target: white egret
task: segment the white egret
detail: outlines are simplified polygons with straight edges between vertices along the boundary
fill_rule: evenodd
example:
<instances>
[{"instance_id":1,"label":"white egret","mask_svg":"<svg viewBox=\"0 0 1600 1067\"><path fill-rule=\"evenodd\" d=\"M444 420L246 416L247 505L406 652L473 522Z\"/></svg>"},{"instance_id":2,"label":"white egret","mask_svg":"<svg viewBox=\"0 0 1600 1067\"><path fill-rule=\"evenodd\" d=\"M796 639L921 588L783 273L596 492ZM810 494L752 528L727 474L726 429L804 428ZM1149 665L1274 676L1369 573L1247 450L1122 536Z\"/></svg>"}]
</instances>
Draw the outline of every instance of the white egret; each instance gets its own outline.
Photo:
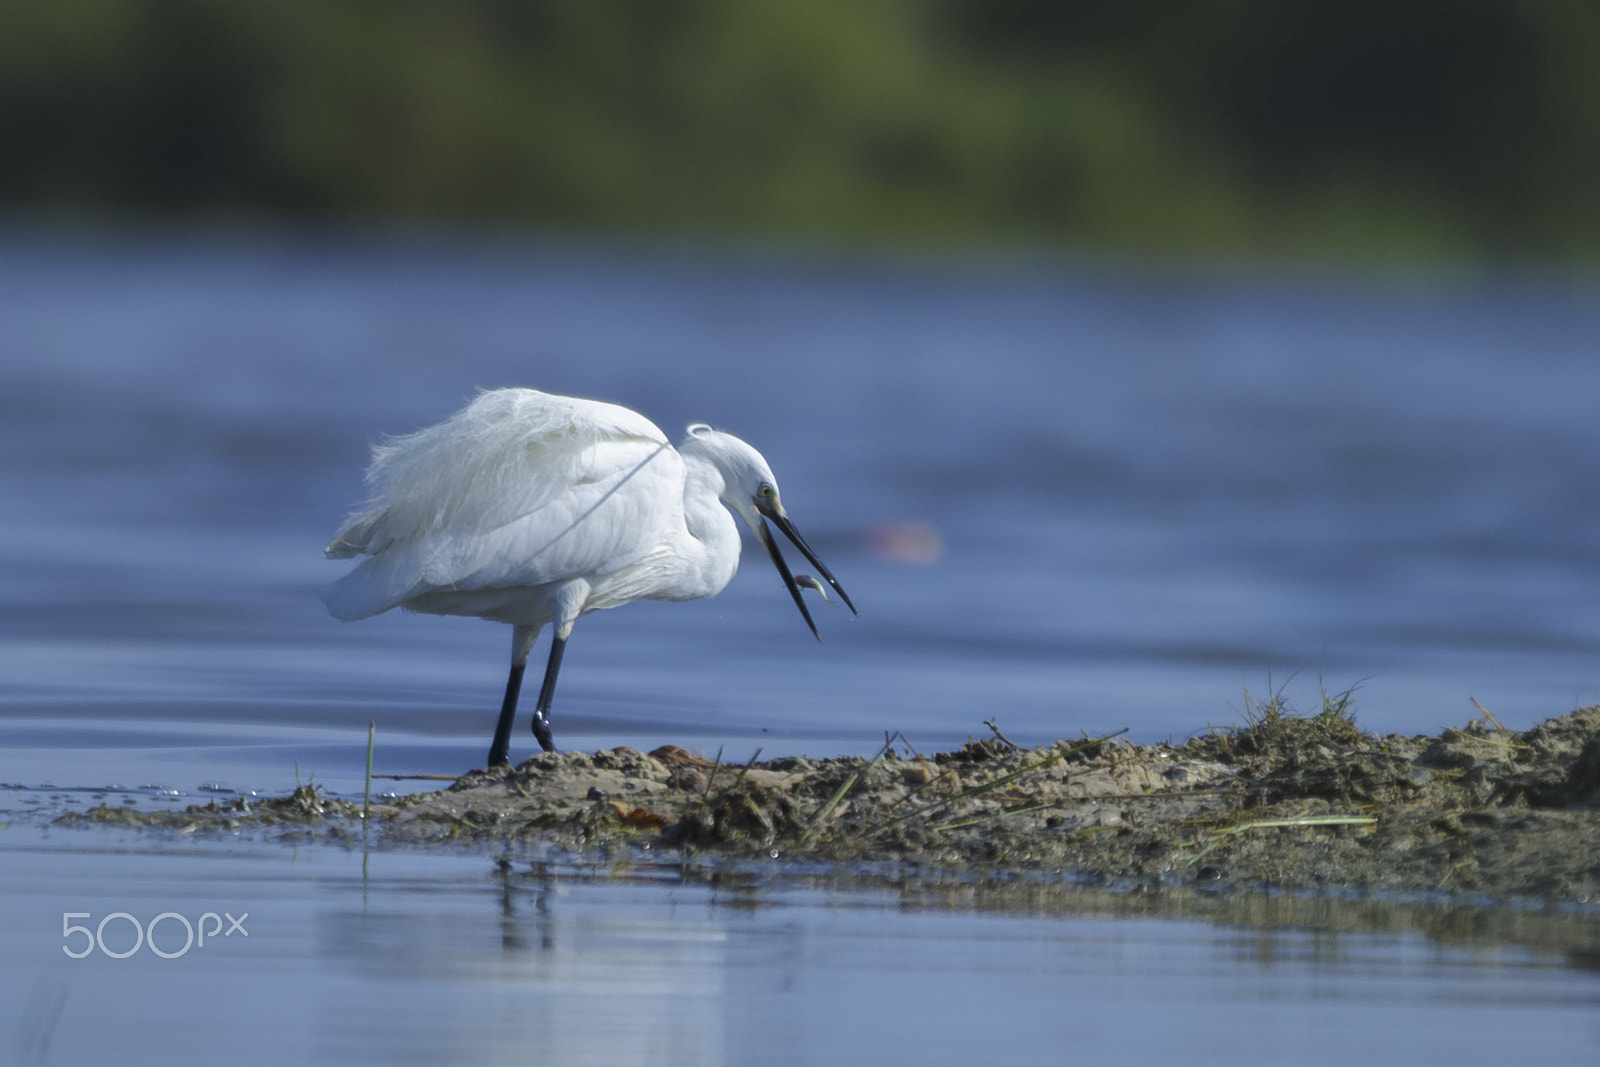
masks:
<instances>
[{"instance_id":1,"label":"white egret","mask_svg":"<svg viewBox=\"0 0 1600 1067\"><path fill-rule=\"evenodd\" d=\"M847 594L790 522L768 463L750 444L702 423L692 424L677 450L650 420L621 406L514 387L485 392L443 422L377 445L366 475L371 494L324 551L329 559L368 557L323 595L332 616L349 622L397 608L432 614L478 616L514 626L510 672L488 764L505 764L525 662L544 625L553 624L554 634L532 725L542 749L554 751L548 715L564 648L579 615L641 599L688 600L715 595L729 583L738 565L741 538L729 509L743 519L766 548L809 628L820 639L799 587L824 588L814 577L792 575L765 521L771 519L855 613Z\"/></svg>"}]
</instances>

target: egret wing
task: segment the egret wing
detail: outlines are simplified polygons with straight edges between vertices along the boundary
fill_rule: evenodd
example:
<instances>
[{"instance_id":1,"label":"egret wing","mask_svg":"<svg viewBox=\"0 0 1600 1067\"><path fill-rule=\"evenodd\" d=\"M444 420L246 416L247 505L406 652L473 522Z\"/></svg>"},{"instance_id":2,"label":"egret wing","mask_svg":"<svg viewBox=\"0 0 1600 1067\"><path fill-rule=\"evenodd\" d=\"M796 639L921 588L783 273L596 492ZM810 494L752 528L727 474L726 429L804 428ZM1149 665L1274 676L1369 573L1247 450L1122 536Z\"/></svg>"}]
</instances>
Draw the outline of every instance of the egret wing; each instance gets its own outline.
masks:
<instances>
[{"instance_id":1,"label":"egret wing","mask_svg":"<svg viewBox=\"0 0 1600 1067\"><path fill-rule=\"evenodd\" d=\"M519 389L487 391L445 422L377 446L367 477L372 495L326 550L330 558L371 557L328 591L329 610L341 618L365 618L437 588L471 590L544 584L624 566L657 545L664 526L682 511L683 463L659 429L646 418L619 406Z\"/></svg>"},{"instance_id":2,"label":"egret wing","mask_svg":"<svg viewBox=\"0 0 1600 1067\"><path fill-rule=\"evenodd\" d=\"M577 478L561 493L499 527L463 537L443 535L430 538L423 580L433 588L480 589L542 585L578 577L596 577L629 565L660 544L670 522L682 522L683 467L681 457L668 445L636 439L606 441L586 448L580 457Z\"/></svg>"}]
</instances>

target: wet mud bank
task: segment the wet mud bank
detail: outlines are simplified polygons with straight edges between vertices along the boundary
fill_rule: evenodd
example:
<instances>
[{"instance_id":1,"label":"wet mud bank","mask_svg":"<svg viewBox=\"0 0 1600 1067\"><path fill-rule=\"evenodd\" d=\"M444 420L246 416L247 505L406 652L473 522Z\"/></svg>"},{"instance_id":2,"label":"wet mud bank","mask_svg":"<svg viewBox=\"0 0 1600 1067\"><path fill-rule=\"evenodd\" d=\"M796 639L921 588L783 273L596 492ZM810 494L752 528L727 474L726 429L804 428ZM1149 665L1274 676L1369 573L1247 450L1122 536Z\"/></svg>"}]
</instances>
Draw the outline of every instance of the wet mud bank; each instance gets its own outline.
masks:
<instances>
[{"instance_id":1,"label":"wet mud bank","mask_svg":"<svg viewBox=\"0 0 1600 1067\"><path fill-rule=\"evenodd\" d=\"M779 860L791 870L874 871L895 881L1030 880L1116 890L1160 888L1330 890L1362 894L1440 893L1492 900L1579 902L1600 898L1600 707L1585 708L1517 734L1488 718L1433 736L1371 736L1338 711L1302 718L1270 704L1240 727L1207 733L1181 744L1136 745L1117 738L1067 740L1035 749L1020 749L997 737L925 758L898 738L875 757L815 760L798 757L729 765L671 746L647 753L626 748L538 755L515 767L472 772L444 790L376 801L363 821L362 805L303 788L283 799L218 801L181 812L144 813L103 807L61 817L60 825L113 824L200 835L241 830L392 848L450 847L661 861L770 864Z\"/></svg>"}]
</instances>

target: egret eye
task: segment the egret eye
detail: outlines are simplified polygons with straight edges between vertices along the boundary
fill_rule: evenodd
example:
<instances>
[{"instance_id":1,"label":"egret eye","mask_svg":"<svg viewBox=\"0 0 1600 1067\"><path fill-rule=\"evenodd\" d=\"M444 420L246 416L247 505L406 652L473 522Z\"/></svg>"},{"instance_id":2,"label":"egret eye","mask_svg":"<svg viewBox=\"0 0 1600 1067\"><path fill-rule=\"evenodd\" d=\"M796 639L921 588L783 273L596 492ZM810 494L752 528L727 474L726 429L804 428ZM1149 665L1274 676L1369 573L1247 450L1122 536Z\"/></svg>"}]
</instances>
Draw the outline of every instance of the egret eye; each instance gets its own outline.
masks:
<instances>
[{"instance_id":1,"label":"egret eye","mask_svg":"<svg viewBox=\"0 0 1600 1067\"><path fill-rule=\"evenodd\" d=\"M761 499L769 502L775 500L777 495L774 486L769 483L762 483L757 492L757 496Z\"/></svg>"}]
</instances>

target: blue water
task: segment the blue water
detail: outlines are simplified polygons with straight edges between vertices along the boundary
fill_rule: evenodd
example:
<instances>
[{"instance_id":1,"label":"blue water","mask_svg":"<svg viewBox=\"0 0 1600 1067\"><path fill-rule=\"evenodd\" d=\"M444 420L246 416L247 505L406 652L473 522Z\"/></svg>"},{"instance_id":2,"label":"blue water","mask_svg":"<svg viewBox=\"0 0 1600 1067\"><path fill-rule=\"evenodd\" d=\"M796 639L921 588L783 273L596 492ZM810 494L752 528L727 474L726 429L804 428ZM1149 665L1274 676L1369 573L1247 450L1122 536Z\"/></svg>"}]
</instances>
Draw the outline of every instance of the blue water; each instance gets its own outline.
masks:
<instances>
[{"instance_id":1,"label":"blue water","mask_svg":"<svg viewBox=\"0 0 1600 1067\"><path fill-rule=\"evenodd\" d=\"M396 772L453 771L481 762L502 688L509 633L494 623L397 615L351 625L328 619L316 594L346 567L319 554L361 487L368 445L446 416L481 387L520 384L613 400L645 412L676 437L689 420L708 420L756 443L773 465L795 518L863 610L860 620L818 604L824 643L813 642L758 549L724 595L694 604L639 604L585 618L569 649L555 707L558 738L569 746L684 744L727 754L868 751L893 729L928 749L987 734L986 718L1023 743L1125 727L1144 741L1238 720L1246 687L1316 707L1318 682L1336 691L1357 683L1360 721L1379 731L1427 732L1474 717L1473 698L1515 728L1567 711L1600 691L1600 358L1597 291L1496 279L1416 283L998 262L916 263L599 246L366 239L74 240L13 237L0 244L0 725L8 743L0 780L141 784L193 785L196 776L276 788L300 771L345 784L359 770L367 722L378 723L381 764ZM522 722L513 755L533 750Z\"/></svg>"},{"instance_id":2,"label":"blue water","mask_svg":"<svg viewBox=\"0 0 1600 1067\"><path fill-rule=\"evenodd\" d=\"M0 866L0 1043L9 1063L289 1063L788 1064L969 1063L1494 1065L1592 1063L1600 1040L1600 974L1577 968L1553 945L1497 944L1469 918L1450 936L1430 938L1399 925L1320 930L1270 922L1258 927L1045 908L1017 912L926 909L913 893L765 887L735 875L708 883L682 879L672 867L579 868L450 856L192 844L152 851L149 842L99 830L95 852L77 852L69 830ZM214 935L201 946L185 936L184 922ZM157 956L138 939L155 918ZM1558 938L1560 917L1538 920Z\"/></svg>"},{"instance_id":3,"label":"blue water","mask_svg":"<svg viewBox=\"0 0 1600 1067\"><path fill-rule=\"evenodd\" d=\"M1523 948L1455 949L1400 930L1335 940L1316 924L1242 935L1208 924L907 912L892 898L761 886L730 896L657 874L620 882L564 878L508 896L486 857L372 856L321 848L247 847L43 828L58 812L104 802L160 809L309 779L346 794L359 789L368 722L376 723L379 773L453 773L482 764L503 684L509 633L480 621L397 615L345 626L326 617L317 593L344 568L319 553L361 491L369 444L445 417L481 387L521 384L626 403L670 432L701 419L745 436L771 460L791 513L863 612L815 607L825 642L813 642L759 551L715 600L632 606L584 618L568 650L554 713L558 742L570 747L685 745L741 761L752 754L871 752L894 729L926 752L986 734L989 717L1020 743L1125 728L1147 742L1239 720L1245 693L1279 689L1303 707L1355 683L1360 722L1379 731L1428 732L1475 717L1474 698L1514 728L1572 709L1600 691L1600 303L1595 288L1521 278L1380 279L1008 261L915 262L598 245L362 237L47 237L0 236L0 785L0 977L14 1062L236 1060L466 1062L524 1053L547 1062L976 1062L1000 1032L1009 1056L1110 1062L1589 1062L1599 1041L1593 973ZM61 912L197 913L234 902L256 917L250 957L62 961ZM534 750L522 719L512 758Z\"/></svg>"}]
</instances>

